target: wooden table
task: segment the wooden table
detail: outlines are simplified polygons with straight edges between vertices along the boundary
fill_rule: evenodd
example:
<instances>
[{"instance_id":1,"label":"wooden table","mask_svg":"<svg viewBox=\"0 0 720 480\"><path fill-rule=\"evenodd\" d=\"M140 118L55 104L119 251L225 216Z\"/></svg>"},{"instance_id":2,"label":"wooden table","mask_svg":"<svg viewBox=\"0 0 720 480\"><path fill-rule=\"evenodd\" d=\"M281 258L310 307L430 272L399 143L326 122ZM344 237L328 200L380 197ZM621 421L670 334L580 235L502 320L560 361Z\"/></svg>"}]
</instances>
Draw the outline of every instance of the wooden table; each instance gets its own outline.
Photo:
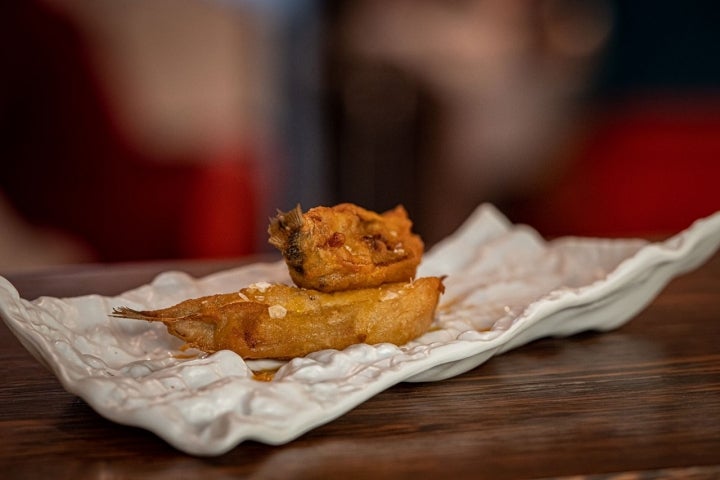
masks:
<instances>
[{"instance_id":1,"label":"wooden table","mask_svg":"<svg viewBox=\"0 0 720 480\"><path fill-rule=\"evenodd\" d=\"M82 401L64 391L54 377L41 367L0 322L0 478L107 479L134 478L338 478L540 478L551 477L594 478L720 478L720 255L716 255L705 266L672 282L646 310L621 329L605 334L587 333L564 339L543 339L495 358L469 372L447 381L423 384L402 384L392 387L338 419L284 446L269 446L249 441L218 458L198 458L178 452L150 432L113 423L100 417ZM148 281L159 271L175 267L199 275L231 266L234 262L192 263L73 267L8 276L27 299L43 295L115 294Z\"/></svg>"}]
</instances>

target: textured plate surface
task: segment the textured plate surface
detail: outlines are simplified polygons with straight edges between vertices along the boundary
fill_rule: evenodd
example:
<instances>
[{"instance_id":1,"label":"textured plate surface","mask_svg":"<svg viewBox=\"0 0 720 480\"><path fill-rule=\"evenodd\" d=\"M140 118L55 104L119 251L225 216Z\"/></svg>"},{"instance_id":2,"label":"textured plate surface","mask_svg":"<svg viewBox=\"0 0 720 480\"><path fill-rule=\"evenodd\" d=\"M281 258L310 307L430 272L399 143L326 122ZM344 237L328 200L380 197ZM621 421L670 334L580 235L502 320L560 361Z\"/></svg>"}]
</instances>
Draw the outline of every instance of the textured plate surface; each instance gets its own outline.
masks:
<instances>
[{"instance_id":1,"label":"textured plate surface","mask_svg":"<svg viewBox=\"0 0 720 480\"><path fill-rule=\"evenodd\" d=\"M720 212L694 223L690 228L659 244L635 240L564 238L547 243L529 227L512 225L491 205L482 205L456 233L426 253L418 275L447 275L446 287L432 331L405 345L356 345L341 351L322 351L281 364L270 362L247 362L228 350L208 356L180 353L181 342L168 334L163 325L107 317L115 306L149 309L171 305L187 298L232 291L259 281L290 283L283 262L250 265L196 279L179 272L165 272L151 283L112 298L94 295L64 299L45 297L30 301L20 298L12 285L0 276L0 316L29 352L55 374L66 390L82 398L106 419L151 430L178 449L196 455L220 455L249 438L274 445L287 442L315 427L330 421L383 390L401 381L436 381L460 374L503 352L544 336L564 336L591 329L606 331L620 326L645 307L672 278L698 266L716 251L720 243ZM279 367L272 382L255 381L253 371Z\"/></svg>"}]
</instances>

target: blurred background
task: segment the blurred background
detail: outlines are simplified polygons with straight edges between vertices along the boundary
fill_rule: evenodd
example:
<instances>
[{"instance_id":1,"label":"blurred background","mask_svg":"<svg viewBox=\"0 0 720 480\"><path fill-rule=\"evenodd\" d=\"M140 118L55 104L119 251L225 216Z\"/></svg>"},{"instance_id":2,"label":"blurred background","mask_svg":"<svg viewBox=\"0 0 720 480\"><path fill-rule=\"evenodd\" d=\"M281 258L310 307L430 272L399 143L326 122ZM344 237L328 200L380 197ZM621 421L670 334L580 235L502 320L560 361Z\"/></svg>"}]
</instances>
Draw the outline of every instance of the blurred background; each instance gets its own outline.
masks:
<instances>
[{"instance_id":1,"label":"blurred background","mask_svg":"<svg viewBox=\"0 0 720 480\"><path fill-rule=\"evenodd\" d=\"M481 202L493 203L514 222L528 223L545 235L633 236L670 234L720 209L720 8L712 1L510 0L154 0L137 3L115 0L30 0L2 2L0 17L0 272L54 264L188 258L228 258L268 251L266 225L276 210L350 201L378 212L403 203L429 246L453 231Z\"/></svg>"}]
</instances>

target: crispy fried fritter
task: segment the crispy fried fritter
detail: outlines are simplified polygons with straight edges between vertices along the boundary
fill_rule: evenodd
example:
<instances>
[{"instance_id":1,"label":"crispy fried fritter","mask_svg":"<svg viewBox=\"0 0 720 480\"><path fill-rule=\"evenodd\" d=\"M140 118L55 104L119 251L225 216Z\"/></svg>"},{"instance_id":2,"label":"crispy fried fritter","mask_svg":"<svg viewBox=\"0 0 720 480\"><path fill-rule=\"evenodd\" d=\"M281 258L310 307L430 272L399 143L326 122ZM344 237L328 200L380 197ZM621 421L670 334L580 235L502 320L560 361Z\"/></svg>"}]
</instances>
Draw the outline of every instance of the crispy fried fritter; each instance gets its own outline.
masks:
<instances>
[{"instance_id":1,"label":"crispy fried fritter","mask_svg":"<svg viewBox=\"0 0 720 480\"><path fill-rule=\"evenodd\" d=\"M380 215L352 204L345 203L332 207L316 207L303 214L300 207L285 213L280 212L271 222L268 230L270 243L281 251L287 264L292 279L297 286L328 292L374 287L391 282L404 282L413 278L423 253L424 245L420 237L411 231L412 223L402 205Z\"/></svg>"},{"instance_id":2,"label":"crispy fried fritter","mask_svg":"<svg viewBox=\"0 0 720 480\"><path fill-rule=\"evenodd\" d=\"M440 294L445 290L441 278L437 277L426 277L411 282L385 284L379 287L331 293L326 293L277 284L256 284L234 293L216 295L187 300L169 308L151 311L138 311L123 307L113 310L112 316L163 322L171 334L185 341L187 345L209 353L225 349L234 351L246 359L273 358L291 358L324 349L342 349L357 343L377 344L386 342L401 345L426 332L432 322Z\"/></svg>"}]
</instances>

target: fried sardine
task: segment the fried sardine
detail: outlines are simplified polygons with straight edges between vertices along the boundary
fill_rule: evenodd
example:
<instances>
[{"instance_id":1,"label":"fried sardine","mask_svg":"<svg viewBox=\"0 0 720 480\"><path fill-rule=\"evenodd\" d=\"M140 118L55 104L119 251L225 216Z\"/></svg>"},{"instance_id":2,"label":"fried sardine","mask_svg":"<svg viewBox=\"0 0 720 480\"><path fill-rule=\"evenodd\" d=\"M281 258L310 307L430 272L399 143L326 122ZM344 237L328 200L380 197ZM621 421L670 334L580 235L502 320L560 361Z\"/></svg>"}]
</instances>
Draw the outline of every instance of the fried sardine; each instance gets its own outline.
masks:
<instances>
[{"instance_id":1,"label":"fried sardine","mask_svg":"<svg viewBox=\"0 0 720 480\"><path fill-rule=\"evenodd\" d=\"M282 252L292 279L297 286L328 292L374 287L391 282L406 282L414 278L424 247L421 237L411 232L412 223L402 205L380 215L352 204L345 203L332 207L315 207L303 214L300 205L288 212L280 212L271 222L268 230L270 243Z\"/></svg>"},{"instance_id":2,"label":"fried sardine","mask_svg":"<svg viewBox=\"0 0 720 480\"><path fill-rule=\"evenodd\" d=\"M291 358L324 349L342 349L357 343L375 344L388 342L400 345L426 332L432 322L439 297L444 290L442 279L437 277L426 277L410 282L385 284L379 287L329 293L277 284L258 283L234 293L222 294L187 300L169 308L150 311L138 311L123 307L114 309L112 315L118 317L163 322L171 334L185 341L187 345L209 353L225 349L232 350L247 359L272 358Z\"/></svg>"}]
</instances>

